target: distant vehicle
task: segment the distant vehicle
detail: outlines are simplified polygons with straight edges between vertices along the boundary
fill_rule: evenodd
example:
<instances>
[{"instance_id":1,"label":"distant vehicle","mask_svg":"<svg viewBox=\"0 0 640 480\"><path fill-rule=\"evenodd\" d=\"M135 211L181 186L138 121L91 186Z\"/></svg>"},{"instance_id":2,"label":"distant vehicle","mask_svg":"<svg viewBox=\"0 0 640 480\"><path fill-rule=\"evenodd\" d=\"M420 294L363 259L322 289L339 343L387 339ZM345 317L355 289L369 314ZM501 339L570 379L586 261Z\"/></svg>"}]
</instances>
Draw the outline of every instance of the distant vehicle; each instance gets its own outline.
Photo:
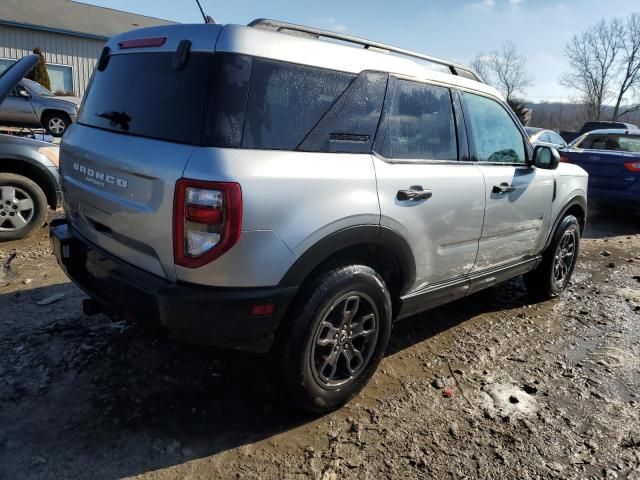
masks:
<instances>
[{"instance_id":1,"label":"distant vehicle","mask_svg":"<svg viewBox=\"0 0 640 480\"><path fill-rule=\"evenodd\" d=\"M42 226L46 218L48 207L55 209L60 202L61 192L58 174L58 157L59 147L50 143L22 137L6 135L0 135L0 241L20 239L29 236ZM38 61L38 55L30 55L16 62L0 76L0 103L5 98L25 74L29 72Z\"/></svg>"},{"instance_id":2,"label":"distant vehicle","mask_svg":"<svg viewBox=\"0 0 640 480\"><path fill-rule=\"evenodd\" d=\"M7 97L0 106L0 125L36 128L44 128L47 132L55 137L60 137L67 129L70 124L76 121L78 110L78 105L70 101L64 100L56 96L46 88L36 82L25 78L20 81L9 93Z\"/></svg>"},{"instance_id":3,"label":"distant vehicle","mask_svg":"<svg viewBox=\"0 0 640 480\"><path fill-rule=\"evenodd\" d=\"M565 147L568 145L559 134L553 131L534 127L524 127L530 141L534 145L545 145L560 149Z\"/></svg>"},{"instance_id":4,"label":"distant vehicle","mask_svg":"<svg viewBox=\"0 0 640 480\"><path fill-rule=\"evenodd\" d=\"M565 149L561 150L561 161L578 165L589 173L589 183L588 194L591 199L613 203L617 206L630 207L640 213L640 129L607 129L591 131L580 136Z\"/></svg>"},{"instance_id":5,"label":"distant vehicle","mask_svg":"<svg viewBox=\"0 0 640 480\"><path fill-rule=\"evenodd\" d=\"M588 121L590 122L585 122L581 129L577 132L568 132L564 131L560 132L560 136L568 143L572 142L580 136L591 131L605 129L614 129L635 130L639 128L638 126L629 123L609 121Z\"/></svg>"}]
</instances>

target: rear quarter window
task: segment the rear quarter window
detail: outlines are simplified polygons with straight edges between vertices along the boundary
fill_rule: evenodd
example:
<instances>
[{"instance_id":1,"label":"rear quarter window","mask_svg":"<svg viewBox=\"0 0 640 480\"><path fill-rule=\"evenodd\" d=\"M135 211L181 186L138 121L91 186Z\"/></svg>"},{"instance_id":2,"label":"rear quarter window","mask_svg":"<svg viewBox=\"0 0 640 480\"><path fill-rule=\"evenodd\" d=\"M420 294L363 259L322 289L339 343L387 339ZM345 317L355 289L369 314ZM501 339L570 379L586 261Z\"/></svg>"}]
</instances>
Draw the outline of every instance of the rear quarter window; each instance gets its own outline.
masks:
<instances>
[{"instance_id":1,"label":"rear quarter window","mask_svg":"<svg viewBox=\"0 0 640 480\"><path fill-rule=\"evenodd\" d=\"M242 145L243 148L294 150L346 89L355 77L353 74L270 60L254 59L251 77Z\"/></svg>"}]
</instances>

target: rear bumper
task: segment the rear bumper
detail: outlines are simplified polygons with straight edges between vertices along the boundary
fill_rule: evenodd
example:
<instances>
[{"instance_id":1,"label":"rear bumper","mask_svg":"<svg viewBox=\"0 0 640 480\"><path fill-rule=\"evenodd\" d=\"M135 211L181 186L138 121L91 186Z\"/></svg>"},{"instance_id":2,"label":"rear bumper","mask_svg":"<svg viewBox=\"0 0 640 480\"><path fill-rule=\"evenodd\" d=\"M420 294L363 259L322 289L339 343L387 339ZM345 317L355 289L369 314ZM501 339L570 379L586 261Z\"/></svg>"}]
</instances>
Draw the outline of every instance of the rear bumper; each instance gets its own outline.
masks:
<instances>
[{"instance_id":1,"label":"rear bumper","mask_svg":"<svg viewBox=\"0 0 640 480\"><path fill-rule=\"evenodd\" d=\"M204 287L190 284L172 283L124 262L91 244L70 226L64 218L51 223L50 231L53 251L60 266L71 279L101 306L102 310L110 316L133 316L139 321L157 324L165 329L177 340L189 343L260 352L267 352L273 343L274 335L290 302L297 291L297 287L279 288L220 288ZM252 315L251 310L254 305L275 305L274 313L269 315Z\"/></svg>"}]
</instances>

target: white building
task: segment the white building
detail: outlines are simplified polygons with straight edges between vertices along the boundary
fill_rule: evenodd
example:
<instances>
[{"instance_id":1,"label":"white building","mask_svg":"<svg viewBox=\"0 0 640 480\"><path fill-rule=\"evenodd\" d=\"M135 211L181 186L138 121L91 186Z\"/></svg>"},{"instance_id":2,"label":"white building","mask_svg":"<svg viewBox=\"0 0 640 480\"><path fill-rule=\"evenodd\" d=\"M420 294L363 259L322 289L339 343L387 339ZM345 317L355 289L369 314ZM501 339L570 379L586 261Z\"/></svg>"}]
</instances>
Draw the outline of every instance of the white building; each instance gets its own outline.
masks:
<instances>
[{"instance_id":1,"label":"white building","mask_svg":"<svg viewBox=\"0 0 640 480\"><path fill-rule=\"evenodd\" d=\"M51 89L55 92L73 92L74 96L82 97L89 81L95 64L107 39L115 34L142 27L174 23L169 21L81 3L69 0L0 0L0 73L15 60L33 52L34 47L39 47L44 54L51 83Z\"/></svg>"}]
</instances>

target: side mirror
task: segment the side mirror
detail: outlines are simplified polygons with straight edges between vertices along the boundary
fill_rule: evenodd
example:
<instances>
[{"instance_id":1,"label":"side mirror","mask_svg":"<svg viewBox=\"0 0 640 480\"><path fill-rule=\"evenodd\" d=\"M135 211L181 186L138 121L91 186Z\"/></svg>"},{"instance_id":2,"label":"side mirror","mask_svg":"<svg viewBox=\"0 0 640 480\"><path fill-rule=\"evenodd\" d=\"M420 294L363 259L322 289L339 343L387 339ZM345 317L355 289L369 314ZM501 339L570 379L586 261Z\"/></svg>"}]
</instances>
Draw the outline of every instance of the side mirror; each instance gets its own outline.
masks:
<instances>
[{"instance_id":1,"label":"side mirror","mask_svg":"<svg viewBox=\"0 0 640 480\"><path fill-rule=\"evenodd\" d=\"M560 160L560 156L558 151L554 148L547 146L539 145L534 148L533 160L532 164L538 168L552 170L556 169L558 167Z\"/></svg>"},{"instance_id":2,"label":"side mirror","mask_svg":"<svg viewBox=\"0 0 640 480\"><path fill-rule=\"evenodd\" d=\"M18 94L20 97L29 98L29 95L27 91L23 89L18 91Z\"/></svg>"}]
</instances>

